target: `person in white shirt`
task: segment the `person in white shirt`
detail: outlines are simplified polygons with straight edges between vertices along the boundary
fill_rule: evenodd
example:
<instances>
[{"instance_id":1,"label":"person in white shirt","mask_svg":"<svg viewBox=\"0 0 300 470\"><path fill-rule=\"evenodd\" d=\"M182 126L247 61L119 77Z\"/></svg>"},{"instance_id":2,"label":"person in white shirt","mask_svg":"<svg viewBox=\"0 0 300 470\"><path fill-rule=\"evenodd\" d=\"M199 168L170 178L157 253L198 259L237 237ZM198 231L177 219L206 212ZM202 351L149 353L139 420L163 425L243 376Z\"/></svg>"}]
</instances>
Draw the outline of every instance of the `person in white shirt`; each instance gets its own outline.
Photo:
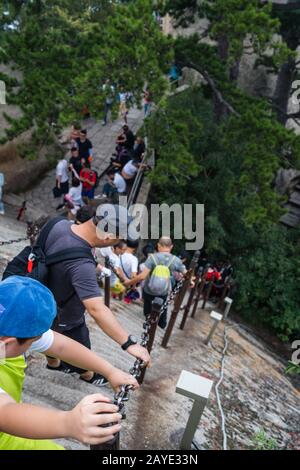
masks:
<instances>
[{"instance_id":1,"label":"person in white shirt","mask_svg":"<svg viewBox=\"0 0 300 470\"><path fill-rule=\"evenodd\" d=\"M127 123L127 117L128 113L127 104L128 93L125 92L123 87L122 87L120 92L119 93L119 99L120 103L119 108L119 118L123 118L126 125Z\"/></svg>"},{"instance_id":2,"label":"person in white shirt","mask_svg":"<svg viewBox=\"0 0 300 470\"><path fill-rule=\"evenodd\" d=\"M124 274L129 280L135 277L138 270L138 258L134 254L138 248L139 242L138 240L132 241L127 239L127 247L126 251L120 258L120 262L121 268ZM125 302L129 304L133 300L137 300L140 296L137 289L133 288L128 291L124 299Z\"/></svg>"},{"instance_id":3,"label":"person in white shirt","mask_svg":"<svg viewBox=\"0 0 300 470\"><path fill-rule=\"evenodd\" d=\"M78 211L84 204L83 200L82 199L82 184L79 179L74 177L72 180L72 186L69 192L65 197L66 205L68 207L69 211L68 216L69 220L74 220Z\"/></svg>"},{"instance_id":4,"label":"person in white shirt","mask_svg":"<svg viewBox=\"0 0 300 470\"><path fill-rule=\"evenodd\" d=\"M127 187L126 182L120 173L114 171L116 170L110 170L107 174L108 177L108 181L105 185L103 189L103 195L107 197L113 197L116 193L119 195L125 195Z\"/></svg>"},{"instance_id":5,"label":"person in white shirt","mask_svg":"<svg viewBox=\"0 0 300 470\"><path fill-rule=\"evenodd\" d=\"M120 265L120 256L124 254L127 247L126 242L122 240L118 244L113 247L109 247L98 249L96 251L96 258L100 255L103 260L102 264L98 264L97 270L103 271L103 264L105 264L105 259L108 258L110 262L117 274L117 275L111 270L110 282L110 286L113 297L116 296L121 300L122 300L125 289L121 282L125 282L127 279L124 275Z\"/></svg>"},{"instance_id":6,"label":"person in white shirt","mask_svg":"<svg viewBox=\"0 0 300 470\"><path fill-rule=\"evenodd\" d=\"M112 85L109 79L107 79L105 83L102 87L102 91L105 97L105 105L103 122L103 126L105 126L108 122L108 115L111 114L113 103L114 102L115 90L114 86Z\"/></svg>"},{"instance_id":7,"label":"person in white shirt","mask_svg":"<svg viewBox=\"0 0 300 470\"><path fill-rule=\"evenodd\" d=\"M122 177L126 180L133 180L136 175L138 171L140 164L141 163L135 160L130 160L124 167L122 171Z\"/></svg>"},{"instance_id":8,"label":"person in white shirt","mask_svg":"<svg viewBox=\"0 0 300 470\"><path fill-rule=\"evenodd\" d=\"M60 192L62 196L62 203L57 207L57 211L58 210L64 206L64 197L69 191L69 178L68 167L68 163L66 159L62 159L57 163L56 170L56 187Z\"/></svg>"}]
</instances>

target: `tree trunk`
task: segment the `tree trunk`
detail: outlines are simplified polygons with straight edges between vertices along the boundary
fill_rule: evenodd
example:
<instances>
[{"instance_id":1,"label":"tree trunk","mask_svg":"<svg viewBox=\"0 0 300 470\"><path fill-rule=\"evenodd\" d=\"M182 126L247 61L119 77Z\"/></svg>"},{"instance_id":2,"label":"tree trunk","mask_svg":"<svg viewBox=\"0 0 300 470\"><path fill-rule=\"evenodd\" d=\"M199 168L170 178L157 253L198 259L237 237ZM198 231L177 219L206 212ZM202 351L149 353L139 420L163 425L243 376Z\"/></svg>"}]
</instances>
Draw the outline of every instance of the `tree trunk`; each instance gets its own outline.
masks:
<instances>
[{"instance_id":1,"label":"tree trunk","mask_svg":"<svg viewBox=\"0 0 300 470\"><path fill-rule=\"evenodd\" d=\"M227 37L225 35L218 37L218 53L220 60L226 64L228 57L228 53L229 45ZM214 95L214 110L215 120L217 123L221 121L227 114L227 109L225 105L221 102L220 101L216 95Z\"/></svg>"},{"instance_id":2,"label":"tree trunk","mask_svg":"<svg viewBox=\"0 0 300 470\"><path fill-rule=\"evenodd\" d=\"M285 126L287 121L287 117L288 107L291 91L292 85L296 71L296 65L294 60L290 60L288 63L283 64L278 75L274 97L274 111L276 112L278 121Z\"/></svg>"}]
</instances>

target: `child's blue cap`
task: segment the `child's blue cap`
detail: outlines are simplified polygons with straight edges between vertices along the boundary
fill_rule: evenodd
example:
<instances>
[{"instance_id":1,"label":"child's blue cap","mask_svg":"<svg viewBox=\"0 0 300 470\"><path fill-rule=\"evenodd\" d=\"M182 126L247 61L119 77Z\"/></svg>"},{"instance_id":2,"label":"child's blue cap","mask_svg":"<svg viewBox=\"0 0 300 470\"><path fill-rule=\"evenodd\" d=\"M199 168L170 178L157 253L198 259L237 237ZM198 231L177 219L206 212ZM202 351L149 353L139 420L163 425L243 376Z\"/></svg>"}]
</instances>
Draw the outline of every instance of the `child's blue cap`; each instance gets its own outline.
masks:
<instances>
[{"instance_id":1,"label":"child's blue cap","mask_svg":"<svg viewBox=\"0 0 300 470\"><path fill-rule=\"evenodd\" d=\"M57 313L57 309L54 297L48 288L37 281L27 277L11 276L4 281L0 282L0 336L5 336L25 339L39 336L49 330Z\"/></svg>"}]
</instances>

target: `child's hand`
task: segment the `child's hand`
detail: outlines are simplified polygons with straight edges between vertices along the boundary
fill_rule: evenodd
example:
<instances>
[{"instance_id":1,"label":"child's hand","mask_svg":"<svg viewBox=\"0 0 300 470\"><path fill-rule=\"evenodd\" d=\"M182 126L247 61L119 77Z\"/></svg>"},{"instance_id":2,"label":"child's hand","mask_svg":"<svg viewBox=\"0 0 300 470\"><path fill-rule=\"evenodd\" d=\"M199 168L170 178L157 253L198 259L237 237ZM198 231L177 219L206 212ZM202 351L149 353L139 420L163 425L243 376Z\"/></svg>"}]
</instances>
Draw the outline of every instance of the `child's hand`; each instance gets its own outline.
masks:
<instances>
[{"instance_id":1,"label":"child's hand","mask_svg":"<svg viewBox=\"0 0 300 470\"><path fill-rule=\"evenodd\" d=\"M85 444L94 445L105 443L113 439L115 434L119 432L121 428L120 424L122 417L118 412L118 407L112 404L110 399L100 394L95 394L86 397L78 403L74 409L66 413L66 426L65 435L73 438ZM109 427L100 427L108 423L113 423L113 425Z\"/></svg>"},{"instance_id":2,"label":"child's hand","mask_svg":"<svg viewBox=\"0 0 300 470\"><path fill-rule=\"evenodd\" d=\"M122 385L131 385L133 386L133 390L135 390L140 387L136 379L132 376L114 367L112 371L107 378L109 381L112 387L115 391L119 391Z\"/></svg>"}]
</instances>

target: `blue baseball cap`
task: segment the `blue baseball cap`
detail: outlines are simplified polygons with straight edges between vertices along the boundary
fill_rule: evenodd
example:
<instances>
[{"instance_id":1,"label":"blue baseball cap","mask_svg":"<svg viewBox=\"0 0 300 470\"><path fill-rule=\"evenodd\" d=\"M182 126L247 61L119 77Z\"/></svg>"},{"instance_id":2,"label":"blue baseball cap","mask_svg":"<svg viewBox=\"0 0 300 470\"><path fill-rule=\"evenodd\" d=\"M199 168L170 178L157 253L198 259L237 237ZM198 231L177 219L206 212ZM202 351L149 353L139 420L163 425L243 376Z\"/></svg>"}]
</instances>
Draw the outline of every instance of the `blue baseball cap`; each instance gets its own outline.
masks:
<instances>
[{"instance_id":1,"label":"blue baseball cap","mask_svg":"<svg viewBox=\"0 0 300 470\"><path fill-rule=\"evenodd\" d=\"M27 277L11 276L4 281L0 282L0 336L6 336L20 338L32 338L41 335L50 329L57 312L56 302L50 290L39 282L33 279Z\"/></svg>"}]
</instances>

